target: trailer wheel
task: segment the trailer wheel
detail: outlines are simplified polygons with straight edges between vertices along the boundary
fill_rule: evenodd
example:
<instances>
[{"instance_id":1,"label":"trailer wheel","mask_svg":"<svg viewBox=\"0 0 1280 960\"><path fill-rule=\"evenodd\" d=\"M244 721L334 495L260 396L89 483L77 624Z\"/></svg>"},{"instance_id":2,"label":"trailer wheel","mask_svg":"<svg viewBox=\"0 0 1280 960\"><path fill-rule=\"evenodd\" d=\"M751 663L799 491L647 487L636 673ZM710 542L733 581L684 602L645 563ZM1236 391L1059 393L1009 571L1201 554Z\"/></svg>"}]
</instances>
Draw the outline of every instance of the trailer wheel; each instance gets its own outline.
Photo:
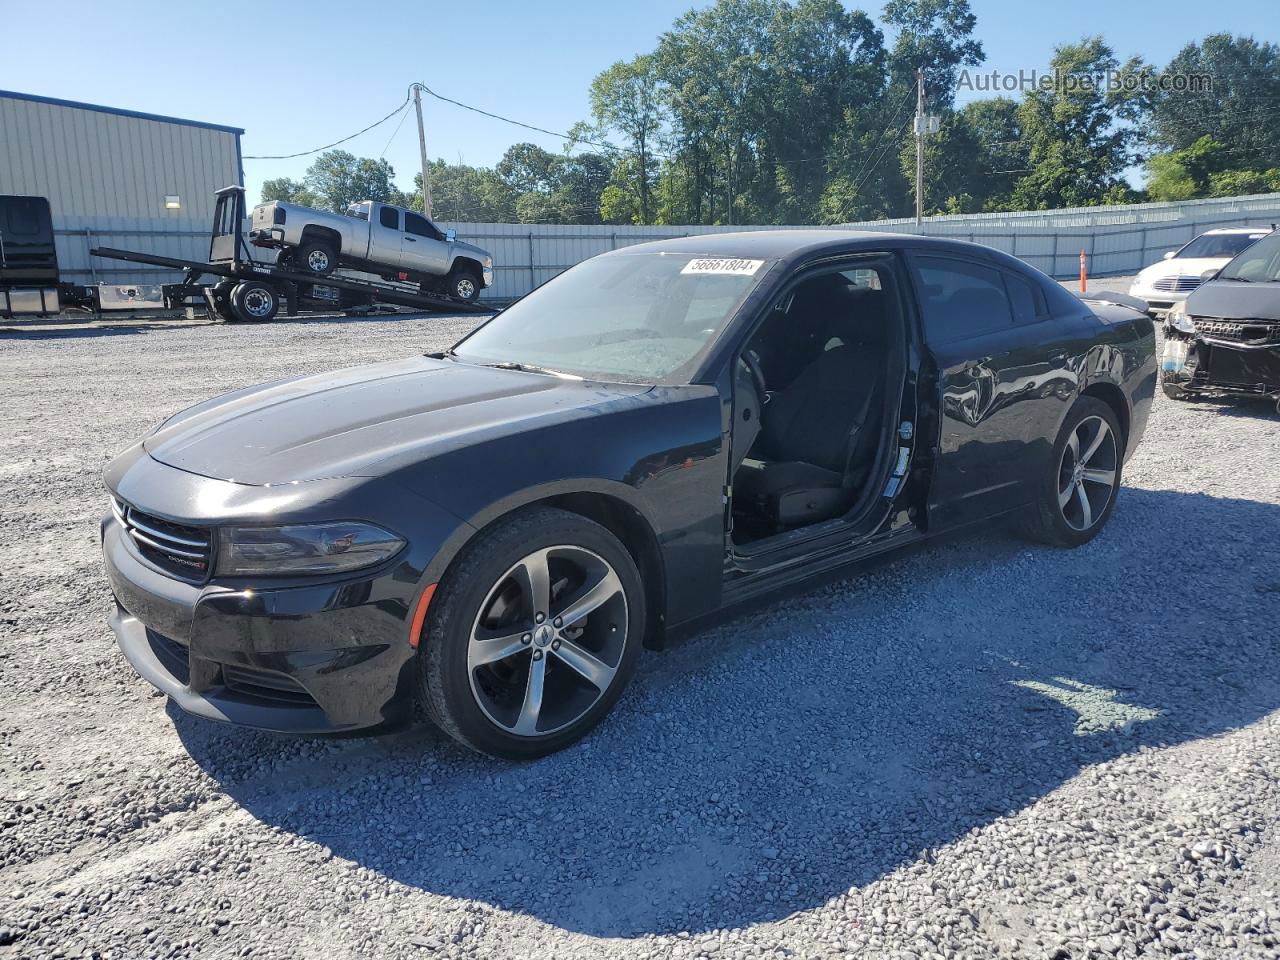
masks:
<instances>
[{"instance_id":1,"label":"trailer wheel","mask_svg":"<svg viewBox=\"0 0 1280 960\"><path fill-rule=\"evenodd\" d=\"M292 262L301 271L322 276L326 276L332 273L337 265L337 258L333 250L327 243L315 241L305 242L292 253Z\"/></svg>"},{"instance_id":2,"label":"trailer wheel","mask_svg":"<svg viewBox=\"0 0 1280 960\"><path fill-rule=\"evenodd\" d=\"M275 316L279 307L279 296L271 286L261 281L245 281L236 286L231 297L232 307L237 319L247 322L270 322Z\"/></svg>"}]
</instances>

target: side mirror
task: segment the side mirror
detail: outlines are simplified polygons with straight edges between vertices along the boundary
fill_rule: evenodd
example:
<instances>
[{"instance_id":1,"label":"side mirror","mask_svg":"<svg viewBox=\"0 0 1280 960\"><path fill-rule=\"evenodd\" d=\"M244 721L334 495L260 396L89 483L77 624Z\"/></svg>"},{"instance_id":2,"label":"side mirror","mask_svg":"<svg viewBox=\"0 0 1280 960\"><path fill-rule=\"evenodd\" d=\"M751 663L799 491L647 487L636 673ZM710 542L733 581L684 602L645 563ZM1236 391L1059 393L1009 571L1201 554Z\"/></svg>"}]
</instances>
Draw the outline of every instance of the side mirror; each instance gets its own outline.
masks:
<instances>
[{"instance_id":1,"label":"side mirror","mask_svg":"<svg viewBox=\"0 0 1280 960\"><path fill-rule=\"evenodd\" d=\"M447 242L452 243L456 240L456 230L452 228L448 228L445 233L445 238Z\"/></svg>"},{"instance_id":2,"label":"side mirror","mask_svg":"<svg viewBox=\"0 0 1280 960\"><path fill-rule=\"evenodd\" d=\"M1164 253L1162 258L1166 260L1174 258L1177 252L1171 250Z\"/></svg>"}]
</instances>

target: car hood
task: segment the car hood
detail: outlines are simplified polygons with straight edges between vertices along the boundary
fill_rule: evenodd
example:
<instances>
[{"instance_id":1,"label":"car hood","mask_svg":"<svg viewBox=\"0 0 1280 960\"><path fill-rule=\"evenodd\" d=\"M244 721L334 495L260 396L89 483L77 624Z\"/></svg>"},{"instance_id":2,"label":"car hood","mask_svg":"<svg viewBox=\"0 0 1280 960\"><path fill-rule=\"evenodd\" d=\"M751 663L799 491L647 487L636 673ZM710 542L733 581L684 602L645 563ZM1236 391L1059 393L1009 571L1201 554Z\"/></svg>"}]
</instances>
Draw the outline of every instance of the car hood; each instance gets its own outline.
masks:
<instances>
[{"instance_id":1,"label":"car hood","mask_svg":"<svg viewBox=\"0 0 1280 960\"><path fill-rule=\"evenodd\" d=\"M453 250L455 254L463 253L473 255L475 259L483 261L484 258L490 256L488 251L473 244L459 240L455 240L453 244Z\"/></svg>"},{"instance_id":2,"label":"car hood","mask_svg":"<svg viewBox=\"0 0 1280 960\"><path fill-rule=\"evenodd\" d=\"M1192 293L1185 303L1188 314L1209 317L1231 319L1253 319L1280 321L1280 282L1253 282L1247 283L1225 280L1217 280L1204 284Z\"/></svg>"},{"instance_id":3,"label":"car hood","mask_svg":"<svg viewBox=\"0 0 1280 960\"><path fill-rule=\"evenodd\" d=\"M1179 276L1190 276L1199 277L1206 273L1218 271L1229 262L1231 258L1174 258L1156 263L1145 268L1136 276L1139 281L1148 282L1162 277Z\"/></svg>"},{"instance_id":4,"label":"car hood","mask_svg":"<svg viewBox=\"0 0 1280 960\"><path fill-rule=\"evenodd\" d=\"M417 458L558 419L595 415L609 403L650 390L645 385L607 384L422 357L363 366L252 387L199 404L169 419L142 443L154 460L196 474L250 485L268 485L343 477L380 475L379 464L406 453L417 453Z\"/></svg>"}]
</instances>

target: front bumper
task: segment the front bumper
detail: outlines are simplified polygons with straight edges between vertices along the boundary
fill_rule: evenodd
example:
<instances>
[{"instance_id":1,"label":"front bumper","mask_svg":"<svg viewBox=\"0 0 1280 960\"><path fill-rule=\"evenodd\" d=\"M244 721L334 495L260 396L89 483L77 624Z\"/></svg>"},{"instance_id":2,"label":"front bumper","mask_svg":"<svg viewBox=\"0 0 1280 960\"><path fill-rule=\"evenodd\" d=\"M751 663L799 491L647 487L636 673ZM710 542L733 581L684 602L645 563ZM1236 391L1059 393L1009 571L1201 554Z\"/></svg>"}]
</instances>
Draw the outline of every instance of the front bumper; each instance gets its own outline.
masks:
<instances>
[{"instance_id":1,"label":"front bumper","mask_svg":"<svg viewBox=\"0 0 1280 960\"><path fill-rule=\"evenodd\" d=\"M333 733L402 722L411 717L414 651L408 641L407 613L413 589L387 571L364 579L271 589L241 589L184 582L157 570L138 554L113 516L102 520L103 561L118 607L110 622L122 652L139 674L188 713L265 730L295 733Z\"/></svg>"},{"instance_id":2,"label":"front bumper","mask_svg":"<svg viewBox=\"0 0 1280 960\"><path fill-rule=\"evenodd\" d=\"M1186 300L1191 291L1182 291L1160 290L1146 284L1134 284L1130 286L1129 295L1145 301L1148 306L1148 313L1152 315L1160 315L1168 313L1175 305Z\"/></svg>"},{"instance_id":3,"label":"front bumper","mask_svg":"<svg viewBox=\"0 0 1280 960\"><path fill-rule=\"evenodd\" d=\"M1259 397L1280 396L1280 343L1252 344L1199 335L1189 336L1166 328L1165 358L1162 363L1163 383L1193 393L1215 393ZM1185 359L1180 355L1185 348Z\"/></svg>"}]
</instances>

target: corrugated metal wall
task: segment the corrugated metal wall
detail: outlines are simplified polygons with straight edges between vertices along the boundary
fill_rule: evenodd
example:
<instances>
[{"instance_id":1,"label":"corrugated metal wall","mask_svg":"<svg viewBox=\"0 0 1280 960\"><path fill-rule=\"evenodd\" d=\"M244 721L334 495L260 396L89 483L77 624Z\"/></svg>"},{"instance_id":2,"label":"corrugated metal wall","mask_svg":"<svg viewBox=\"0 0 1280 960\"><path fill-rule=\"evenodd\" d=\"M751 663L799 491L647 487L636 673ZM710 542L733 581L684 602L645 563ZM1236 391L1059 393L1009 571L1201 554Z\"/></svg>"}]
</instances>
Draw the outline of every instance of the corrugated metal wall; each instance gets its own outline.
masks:
<instances>
[{"instance_id":1,"label":"corrugated metal wall","mask_svg":"<svg viewBox=\"0 0 1280 960\"><path fill-rule=\"evenodd\" d=\"M1280 194L1181 202L927 218L920 233L975 241L1007 252L1060 279L1077 275L1081 249L1086 252L1091 276L1130 274L1160 259L1165 251L1177 248L1205 230L1221 226L1267 225L1280 222ZM496 285L485 292L486 298L507 299L518 296L583 259L630 244L673 237L762 229L812 229L807 226L591 226L455 223L459 236L492 251L496 263ZM917 233L914 219L852 223L830 228Z\"/></svg>"},{"instance_id":2,"label":"corrugated metal wall","mask_svg":"<svg viewBox=\"0 0 1280 960\"><path fill-rule=\"evenodd\" d=\"M67 268L67 279L83 282L94 278L85 252L90 245L135 246L198 259L206 258L215 189L240 182L238 134L233 128L218 128L181 120L142 116L0 92L0 193L44 196L50 200L58 236L60 262ZM96 279L159 280L161 275L148 276L141 267L98 261ZM165 196L178 195L182 209L166 210Z\"/></svg>"}]
</instances>

